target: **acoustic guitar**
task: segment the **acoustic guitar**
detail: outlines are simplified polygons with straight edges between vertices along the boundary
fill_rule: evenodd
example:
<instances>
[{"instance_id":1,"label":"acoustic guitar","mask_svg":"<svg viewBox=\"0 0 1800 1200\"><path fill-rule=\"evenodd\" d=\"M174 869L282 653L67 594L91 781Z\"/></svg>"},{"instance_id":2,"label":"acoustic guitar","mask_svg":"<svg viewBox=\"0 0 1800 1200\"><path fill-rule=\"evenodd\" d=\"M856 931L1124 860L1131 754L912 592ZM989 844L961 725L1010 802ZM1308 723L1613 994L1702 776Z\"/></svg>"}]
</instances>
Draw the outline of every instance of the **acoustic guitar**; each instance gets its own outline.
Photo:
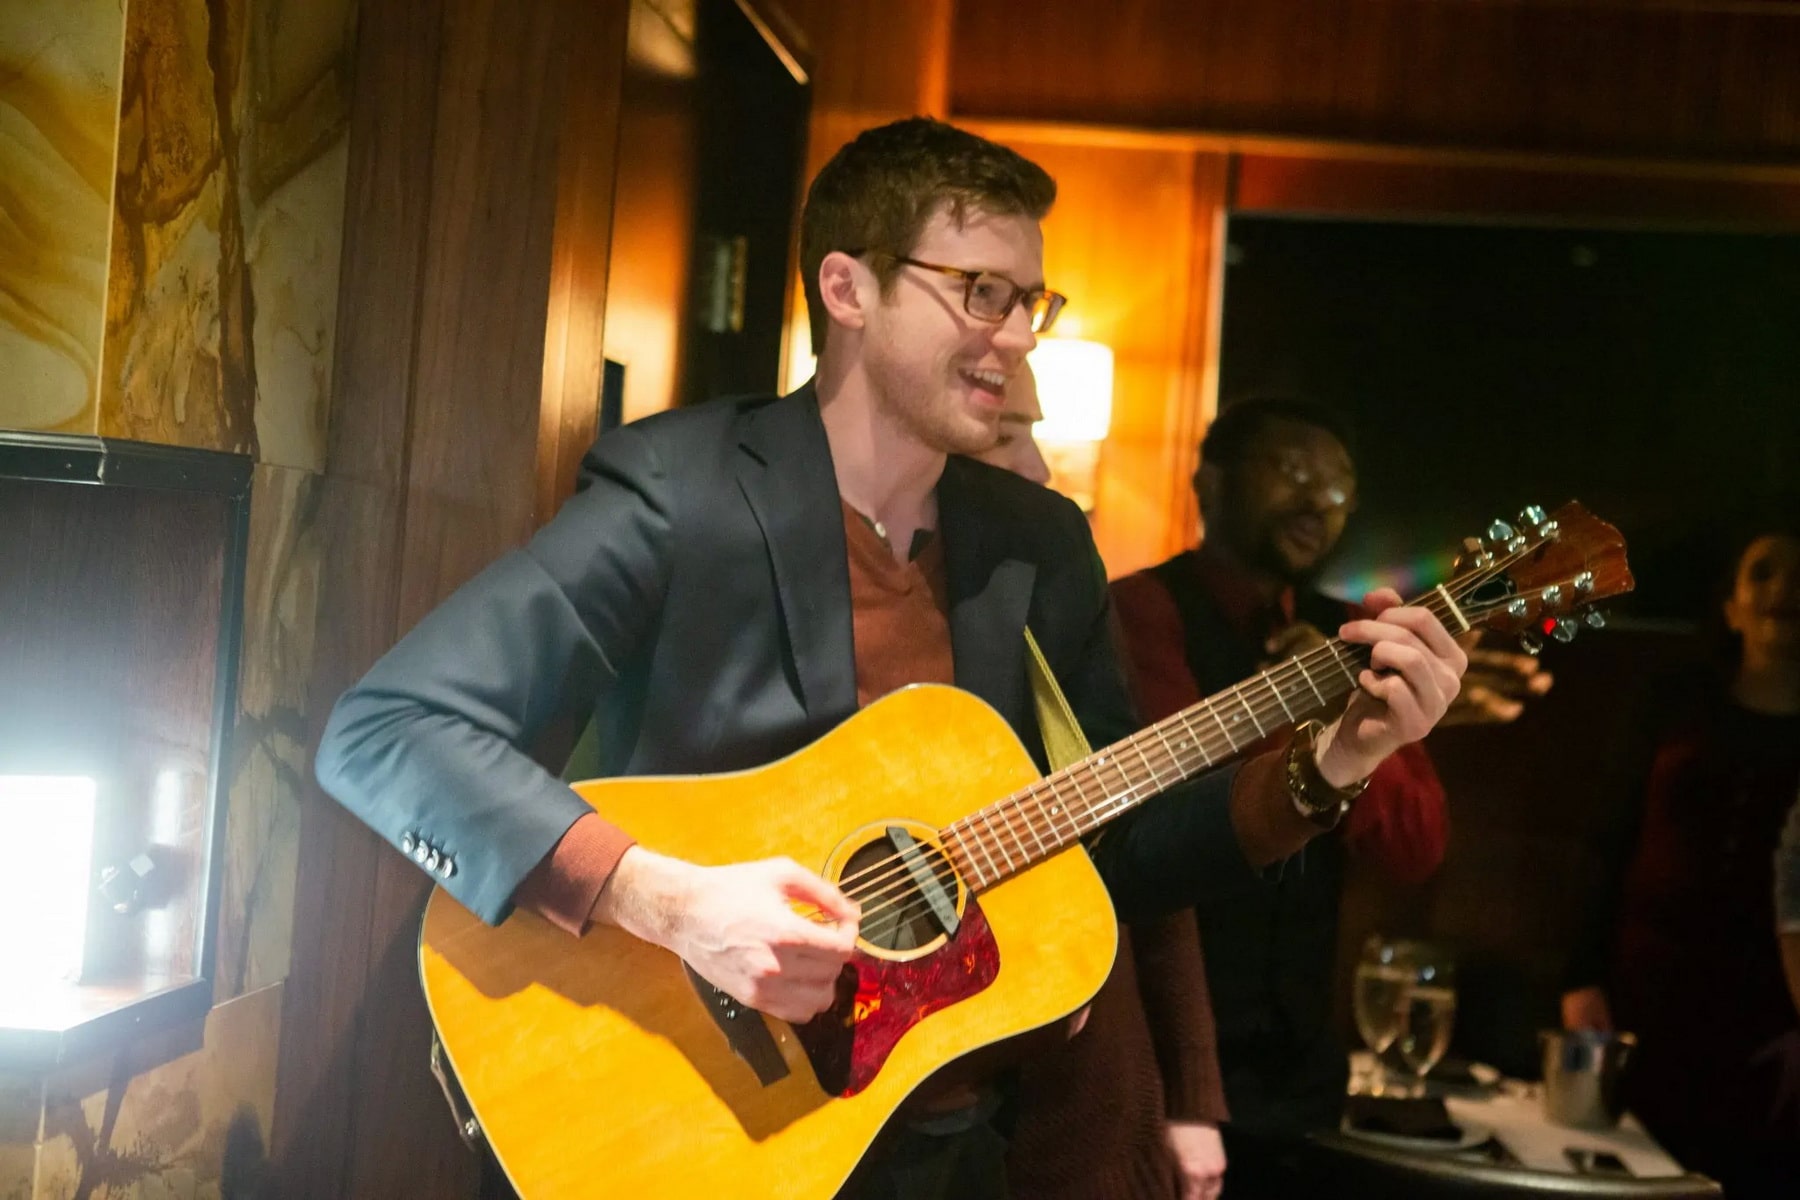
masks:
<instances>
[{"instance_id":1,"label":"acoustic guitar","mask_svg":"<svg viewBox=\"0 0 1800 1200\"><path fill-rule=\"evenodd\" d=\"M577 940L523 910L489 928L440 889L427 904L419 961L430 1013L476 1122L523 1198L827 1197L838 1190L902 1101L937 1069L980 1048L1065 1018L1093 997L1111 968L1116 946L1116 917L1081 840L1139 803L1348 696L1367 658L1367 649L1333 639L1044 778L1002 717L970 694L935 684L907 688L872 704L805 749L759 769L715 776L612 779L575 785L582 798L649 848L705 865L787 855L833 881L862 906L859 946L831 1009L801 1026L767 1018L709 985L669 951L604 926ZM1586 605L1632 588L1619 532L1573 503L1548 516L1534 508L1466 543L1450 580L1417 599L1455 632L1482 627L1565 640L1600 617Z\"/></svg>"}]
</instances>

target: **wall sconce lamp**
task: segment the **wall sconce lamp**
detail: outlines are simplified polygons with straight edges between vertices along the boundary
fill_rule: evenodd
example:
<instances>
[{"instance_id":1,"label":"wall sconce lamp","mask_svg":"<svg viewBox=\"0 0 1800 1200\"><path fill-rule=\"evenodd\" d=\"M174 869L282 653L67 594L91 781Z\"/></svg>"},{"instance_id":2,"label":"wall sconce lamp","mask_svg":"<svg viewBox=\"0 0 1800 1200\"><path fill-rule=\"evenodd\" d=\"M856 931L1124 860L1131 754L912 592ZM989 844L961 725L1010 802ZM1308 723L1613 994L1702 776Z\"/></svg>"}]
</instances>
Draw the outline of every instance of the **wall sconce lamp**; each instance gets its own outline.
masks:
<instances>
[{"instance_id":1,"label":"wall sconce lamp","mask_svg":"<svg viewBox=\"0 0 1800 1200\"><path fill-rule=\"evenodd\" d=\"M1051 486L1074 500L1085 513L1094 508L1100 446L1110 431L1115 357L1111 348L1095 341L1071 338L1045 338L1028 356L1036 379L1043 418L1035 427L1034 435L1052 472Z\"/></svg>"},{"instance_id":2,"label":"wall sconce lamp","mask_svg":"<svg viewBox=\"0 0 1800 1200\"><path fill-rule=\"evenodd\" d=\"M7 848L5 868L0 870L0 978L24 990L78 978L83 964L94 846L96 784L93 778L78 776L0 775L0 845Z\"/></svg>"}]
</instances>

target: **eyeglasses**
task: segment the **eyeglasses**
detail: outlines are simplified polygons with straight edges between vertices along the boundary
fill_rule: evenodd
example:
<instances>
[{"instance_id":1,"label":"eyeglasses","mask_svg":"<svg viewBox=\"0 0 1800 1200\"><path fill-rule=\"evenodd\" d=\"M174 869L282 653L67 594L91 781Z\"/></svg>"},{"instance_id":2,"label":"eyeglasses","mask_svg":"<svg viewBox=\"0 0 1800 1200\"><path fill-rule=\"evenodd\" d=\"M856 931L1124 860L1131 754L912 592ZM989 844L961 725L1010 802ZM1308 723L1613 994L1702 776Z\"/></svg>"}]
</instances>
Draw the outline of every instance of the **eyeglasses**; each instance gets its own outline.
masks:
<instances>
[{"instance_id":1,"label":"eyeglasses","mask_svg":"<svg viewBox=\"0 0 1800 1200\"><path fill-rule=\"evenodd\" d=\"M1263 461L1293 487L1315 491L1323 496L1331 507L1353 510L1356 503L1357 480L1353 474L1316 463L1313 456L1297 448L1289 448L1267 454Z\"/></svg>"},{"instance_id":2,"label":"eyeglasses","mask_svg":"<svg viewBox=\"0 0 1800 1200\"><path fill-rule=\"evenodd\" d=\"M964 280L964 308L968 315L985 323L1002 324L1021 301L1026 304L1032 333L1044 333L1049 330L1067 301L1065 295L1045 289L1024 289L998 273L965 269L922 261L905 256L876 251L876 256Z\"/></svg>"}]
</instances>

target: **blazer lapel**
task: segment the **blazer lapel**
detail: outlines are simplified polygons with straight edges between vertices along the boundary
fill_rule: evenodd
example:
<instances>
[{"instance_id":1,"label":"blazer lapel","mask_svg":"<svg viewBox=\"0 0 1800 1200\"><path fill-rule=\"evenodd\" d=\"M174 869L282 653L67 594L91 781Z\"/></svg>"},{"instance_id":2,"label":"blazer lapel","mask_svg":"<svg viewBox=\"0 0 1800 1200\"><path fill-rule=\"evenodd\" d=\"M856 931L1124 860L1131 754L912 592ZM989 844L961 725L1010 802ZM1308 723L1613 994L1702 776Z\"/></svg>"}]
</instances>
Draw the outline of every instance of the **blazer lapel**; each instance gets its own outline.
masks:
<instances>
[{"instance_id":1,"label":"blazer lapel","mask_svg":"<svg viewBox=\"0 0 1800 1200\"><path fill-rule=\"evenodd\" d=\"M1031 562L1011 556L999 526L987 513L969 465L959 458L950 458L939 486L939 527L943 538L956 685L983 698L1023 734L1031 718L1024 638L1036 568Z\"/></svg>"},{"instance_id":2,"label":"blazer lapel","mask_svg":"<svg viewBox=\"0 0 1800 1200\"><path fill-rule=\"evenodd\" d=\"M752 412L744 421L737 475L739 485L763 533L773 572L781 616L804 706L809 717L837 721L856 710L852 609L841 514L831 456L811 384Z\"/></svg>"}]
</instances>

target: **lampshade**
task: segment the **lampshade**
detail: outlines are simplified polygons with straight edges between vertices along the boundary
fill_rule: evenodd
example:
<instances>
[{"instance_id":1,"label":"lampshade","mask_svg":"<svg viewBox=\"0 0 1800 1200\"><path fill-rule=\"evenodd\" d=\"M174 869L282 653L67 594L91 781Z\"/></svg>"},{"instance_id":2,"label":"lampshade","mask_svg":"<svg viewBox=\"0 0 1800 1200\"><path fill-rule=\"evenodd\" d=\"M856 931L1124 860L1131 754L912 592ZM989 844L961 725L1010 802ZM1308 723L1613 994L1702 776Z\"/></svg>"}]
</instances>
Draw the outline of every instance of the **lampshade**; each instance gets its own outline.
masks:
<instances>
[{"instance_id":1,"label":"lampshade","mask_svg":"<svg viewBox=\"0 0 1800 1200\"><path fill-rule=\"evenodd\" d=\"M1034 430L1039 441L1049 443L1099 442L1106 438L1110 425L1114 368L1112 348L1098 342L1069 338L1044 338L1028 356L1035 374L1043 417Z\"/></svg>"}]
</instances>

